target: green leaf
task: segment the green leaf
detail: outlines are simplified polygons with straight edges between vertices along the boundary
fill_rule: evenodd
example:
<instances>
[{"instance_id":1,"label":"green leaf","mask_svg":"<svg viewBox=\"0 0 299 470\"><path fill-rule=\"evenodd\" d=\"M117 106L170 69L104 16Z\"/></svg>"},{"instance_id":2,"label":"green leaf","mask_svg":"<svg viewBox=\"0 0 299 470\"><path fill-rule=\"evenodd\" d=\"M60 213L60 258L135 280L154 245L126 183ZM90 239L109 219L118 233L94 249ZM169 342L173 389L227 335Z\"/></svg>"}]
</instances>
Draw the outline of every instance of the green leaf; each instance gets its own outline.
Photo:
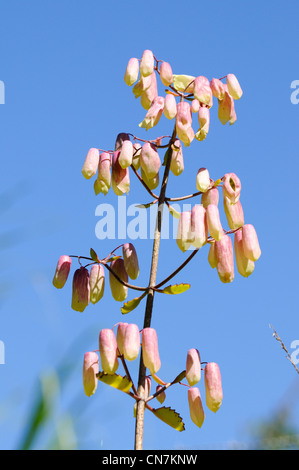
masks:
<instances>
[{"instance_id":1,"label":"green leaf","mask_svg":"<svg viewBox=\"0 0 299 470\"><path fill-rule=\"evenodd\" d=\"M146 292L139 297L133 299L125 303L121 309L122 314L126 314L131 312L132 311L137 308L137 307L141 301L146 295Z\"/></svg>"},{"instance_id":2,"label":"green leaf","mask_svg":"<svg viewBox=\"0 0 299 470\"><path fill-rule=\"evenodd\" d=\"M186 291L191 287L190 284L181 284L177 285L177 284L175 285L171 285L163 289L163 293L173 295L184 293Z\"/></svg>"},{"instance_id":3,"label":"green leaf","mask_svg":"<svg viewBox=\"0 0 299 470\"><path fill-rule=\"evenodd\" d=\"M91 257L93 261L98 262L99 262L99 260L98 256L95 251L91 248L90 251L90 257Z\"/></svg>"},{"instance_id":4,"label":"green leaf","mask_svg":"<svg viewBox=\"0 0 299 470\"><path fill-rule=\"evenodd\" d=\"M170 213L174 218L179 219L180 219L180 217L181 213L175 210L171 205L167 204L168 209Z\"/></svg>"},{"instance_id":5,"label":"green leaf","mask_svg":"<svg viewBox=\"0 0 299 470\"><path fill-rule=\"evenodd\" d=\"M121 258L121 256L112 256L114 257L110 257L107 261L107 264L109 261L109 263L116 260Z\"/></svg>"},{"instance_id":6,"label":"green leaf","mask_svg":"<svg viewBox=\"0 0 299 470\"><path fill-rule=\"evenodd\" d=\"M184 379L186 375L186 371L185 370L183 371L176 377L172 383L173 384L179 383L180 382Z\"/></svg>"},{"instance_id":7,"label":"green leaf","mask_svg":"<svg viewBox=\"0 0 299 470\"><path fill-rule=\"evenodd\" d=\"M155 201L150 203L137 205L135 207L143 209L146 209L155 204L157 201Z\"/></svg>"},{"instance_id":8,"label":"green leaf","mask_svg":"<svg viewBox=\"0 0 299 470\"><path fill-rule=\"evenodd\" d=\"M132 386L132 382L125 376L126 377L119 376L121 375L115 374L111 375L104 372L99 372L97 375L98 380L117 389L126 393L128 393L130 390Z\"/></svg>"},{"instance_id":9,"label":"green leaf","mask_svg":"<svg viewBox=\"0 0 299 470\"><path fill-rule=\"evenodd\" d=\"M180 432L185 430L185 427L182 419L180 415L174 410L169 407L163 407L156 409L152 409L153 414L159 418L161 420L178 431Z\"/></svg>"}]
</instances>

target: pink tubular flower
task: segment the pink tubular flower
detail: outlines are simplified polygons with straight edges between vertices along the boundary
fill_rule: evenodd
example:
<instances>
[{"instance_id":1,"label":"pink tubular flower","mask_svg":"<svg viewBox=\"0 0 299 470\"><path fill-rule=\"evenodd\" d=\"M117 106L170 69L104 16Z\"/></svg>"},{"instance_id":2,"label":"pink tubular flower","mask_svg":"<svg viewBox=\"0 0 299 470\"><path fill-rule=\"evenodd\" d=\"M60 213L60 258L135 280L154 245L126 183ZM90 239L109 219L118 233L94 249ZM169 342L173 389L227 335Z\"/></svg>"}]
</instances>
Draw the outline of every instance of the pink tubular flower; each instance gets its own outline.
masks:
<instances>
[{"instance_id":1,"label":"pink tubular flower","mask_svg":"<svg viewBox=\"0 0 299 470\"><path fill-rule=\"evenodd\" d=\"M224 235L220 241L215 241L215 255L217 262L217 270L220 280L224 283L229 283L233 281L234 277L234 265L233 248L231 240L228 235Z\"/></svg>"},{"instance_id":2,"label":"pink tubular flower","mask_svg":"<svg viewBox=\"0 0 299 470\"><path fill-rule=\"evenodd\" d=\"M239 200L241 189L241 183L239 178L233 173L229 173L224 175L223 180L223 195L229 198L230 202L234 204Z\"/></svg>"},{"instance_id":3,"label":"pink tubular flower","mask_svg":"<svg viewBox=\"0 0 299 470\"><path fill-rule=\"evenodd\" d=\"M208 257L208 261L210 265L212 268L213 269L217 267L217 259L215 253L215 242L211 242Z\"/></svg>"},{"instance_id":4,"label":"pink tubular flower","mask_svg":"<svg viewBox=\"0 0 299 470\"><path fill-rule=\"evenodd\" d=\"M124 348L125 332L128 325L128 323L122 322L121 321L118 325L117 332L116 341L117 339L117 344L120 354L124 355Z\"/></svg>"},{"instance_id":5,"label":"pink tubular flower","mask_svg":"<svg viewBox=\"0 0 299 470\"><path fill-rule=\"evenodd\" d=\"M160 68L160 78L163 84L163 85L167 87L171 85L173 81L173 78L172 69L169 63L165 62L162 62Z\"/></svg>"},{"instance_id":6,"label":"pink tubular flower","mask_svg":"<svg viewBox=\"0 0 299 470\"><path fill-rule=\"evenodd\" d=\"M164 98L159 96L156 96L153 100L147 113L144 119L139 125L139 127L144 128L147 130L152 128L157 125L162 115L164 108Z\"/></svg>"},{"instance_id":7,"label":"pink tubular flower","mask_svg":"<svg viewBox=\"0 0 299 470\"><path fill-rule=\"evenodd\" d=\"M200 103L208 106L211 107L213 103L213 99L212 92L209 82L209 81L206 77L200 76L195 78L194 85L194 93L193 91L194 96Z\"/></svg>"},{"instance_id":8,"label":"pink tubular flower","mask_svg":"<svg viewBox=\"0 0 299 470\"><path fill-rule=\"evenodd\" d=\"M155 177L159 171L161 166L161 163L158 152L153 144L147 142L143 146L141 151L140 158L141 167L149 180Z\"/></svg>"},{"instance_id":9,"label":"pink tubular flower","mask_svg":"<svg viewBox=\"0 0 299 470\"><path fill-rule=\"evenodd\" d=\"M111 292L112 295L115 300L121 302L125 300L127 296L128 292L128 287L120 283L114 275L109 271L109 280ZM124 282L128 283L128 275L125 269L124 259L119 258L111 262L110 266L114 273Z\"/></svg>"},{"instance_id":10,"label":"pink tubular flower","mask_svg":"<svg viewBox=\"0 0 299 470\"><path fill-rule=\"evenodd\" d=\"M208 233L206 217L206 209L201 205L196 205L192 208L191 215L191 231L193 240L192 245L196 248L200 248L207 243L207 239Z\"/></svg>"},{"instance_id":11,"label":"pink tubular flower","mask_svg":"<svg viewBox=\"0 0 299 470\"><path fill-rule=\"evenodd\" d=\"M191 420L192 420L194 424L200 428L202 427L205 417L205 416L202 404L200 392L198 388L197 387L193 387L188 389L188 400Z\"/></svg>"},{"instance_id":12,"label":"pink tubular flower","mask_svg":"<svg viewBox=\"0 0 299 470\"><path fill-rule=\"evenodd\" d=\"M205 107L200 107L198 113L198 119L200 128L199 129L197 133L195 134L195 138L199 141L203 141L206 137L209 131L210 119L210 115L209 108Z\"/></svg>"},{"instance_id":13,"label":"pink tubular flower","mask_svg":"<svg viewBox=\"0 0 299 470\"><path fill-rule=\"evenodd\" d=\"M194 138L194 132L192 128L192 118L191 109L189 103L185 101L177 103L177 107L176 122L176 127L177 137L183 142L186 147L189 146Z\"/></svg>"},{"instance_id":14,"label":"pink tubular flower","mask_svg":"<svg viewBox=\"0 0 299 470\"><path fill-rule=\"evenodd\" d=\"M181 212L178 226L177 239L177 244L180 249L184 252L188 250L191 245L193 241L193 235L191 229L191 211L183 211L185 212Z\"/></svg>"},{"instance_id":15,"label":"pink tubular flower","mask_svg":"<svg viewBox=\"0 0 299 470\"><path fill-rule=\"evenodd\" d=\"M198 191L205 192L209 189L211 185L210 176L208 170L205 168L200 168L198 171L196 179L196 186Z\"/></svg>"},{"instance_id":16,"label":"pink tubular flower","mask_svg":"<svg viewBox=\"0 0 299 470\"><path fill-rule=\"evenodd\" d=\"M239 83L235 75L233 74L228 74L227 77L227 86L229 93L232 97L233 98L237 100L240 99L243 93L243 92Z\"/></svg>"},{"instance_id":17,"label":"pink tubular flower","mask_svg":"<svg viewBox=\"0 0 299 470\"><path fill-rule=\"evenodd\" d=\"M90 288L90 302L94 304L101 300L104 294L105 280L105 275L104 268L101 264L96 264L91 267L91 269L89 278Z\"/></svg>"},{"instance_id":18,"label":"pink tubular flower","mask_svg":"<svg viewBox=\"0 0 299 470\"><path fill-rule=\"evenodd\" d=\"M130 140L130 136L126 133L119 133L117 136L115 143L115 151L121 150L121 148L124 142L128 140Z\"/></svg>"},{"instance_id":19,"label":"pink tubular flower","mask_svg":"<svg viewBox=\"0 0 299 470\"><path fill-rule=\"evenodd\" d=\"M124 261L125 269L128 275L131 279L135 280L138 278L139 274L139 266L137 254L135 248L132 243L127 243L123 245L123 257Z\"/></svg>"},{"instance_id":20,"label":"pink tubular flower","mask_svg":"<svg viewBox=\"0 0 299 470\"><path fill-rule=\"evenodd\" d=\"M184 168L184 164L182 148L180 140L176 139L176 140L173 147L172 148L172 155L171 160L170 169L175 176L178 176L183 172Z\"/></svg>"},{"instance_id":21,"label":"pink tubular flower","mask_svg":"<svg viewBox=\"0 0 299 470\"><path fill-rule=\"evenodd\" d=\"M221 376L218 364L214 363L208 363L205 368L205 380L206 402L207 406L211 411L216 412L218 411L222 403L223 397L222 385L221 380Z\"/></svg>"},{"instance_id":22,"label":"pink tubular flower","mask_svg":"<svg viewBox=\"0 0 299 470\"><path fill-rule=\"evenodd\" d=\"M194 348L188 350L186 364L186 378L190 386L194 386L195 385L200 381L201 377L201 362L200 355L198 350Z\"/></svg>"},{"instance_id":23,"label":"pink tubular flower","mask_svg":"<svg viewBox=\"0 0 299 470\"><path fill-rule=\"evenodd\" d=\"M242 230L243 248L245 256L249 259L253 261L257 261L261 255L261 251L257 235L254 226L250 224L247 224L243 226Z\"/></svg>"},{"instance_id":24,"label":"pink tubular flower","mask_svg":"<svg viewBox=\"0 0 299 470\"><path fill-rule=\"evenodd\" d=\"M127 168L132 164L133 156L133 145L131 141L129 140L125 140L122 145L120 151L118 162L122 169L126 169Z\"/></svg>"},{"instance_id":25,"label":"pink tubular flower","mask_svg":"<svg viewBox=\"0 0 299 470\"><path fill-rule=\"evenodd\" d=\"M213 204L217 206L218 206L219 200L219 192L217 187L213 187L203 194L202 195L201 202L202 204L206 209L209 204Z\"/></svg>"},{"instance_id":26,"label":"pink tubular flower","mask_svg":"<svg viewBox=\"0 0 299 470\"><path fill-rule=\"evenodd\" d=\"M167 119L171 120L176 116L177 112L177 106L176 101L174 95L170 94L167 94L164 101L164 114Z\"/></svg>"},{"instance_id":27,"label":"pink tubular flower","mask_svg":"<svg viewBox=\"0 0 299 470\"><path fill-rule=\"evenodd\" d=\"M142 105L144 109L149 110L150 107L154 99L158 96L157 81L156 75L154 71L150 76L145 78L149 78L150 82L150 84L141 94L141 105Z\"/></svg>"},{"instance_id":28,"label":"pink tubular flower","mask_svg":"<svg viewBox=\"0 0 299 470\"><path fill-rule=\"evenodd\" d=\"M152 78L151 75L147 77L143 77L141 76L138 82L134 85L133 89L133 93L136 99L140 97L142 93L146 91L150 86L152 82Z\"/></svg>"},{"instance_id":29,"label":"pink tubular flower","mask_svg":"<svg viewBox=\"0 0 299 470\"><path fill-rule=\"evenodd\" d=\"M53 285L58 289L59 289L63 288L68 278L72 262L70 257L65 255L64 255L59 258L53 280Z\"/></svg>"},{"instance_id":30,"label":"pink tubular flower","mask_svg":"<svg viewBox=\"0 0 299 470\"><path fill-rule=\"evenodd\" d=\"M156 397L157 399L160 403L161 404L163 404L166 398L166 394L165 391L163 391L159 393ZM163 387L161 385L157 385L156 390L156 392L159 392Z\"/></svg>"},{"instance_id":31,"label":"pink tubular flower","mask_svg":"<svg viewBox=\"0 0 299 470\"><path fill-rule=\"evenodd\" d=\"M108 374L113 375L116 371L118 367L117 348L117 344L115 336L113 330L109 329L101 329L99 336L99 348L101 360L101 365L104 372Z\"/></svg>"},{"instance_id":32,"label":"pink tubular flower","mask_svg":"<svg viewBox=\"0 0 299 470\"><path fill-rule=\"evenodd\" d=\"M159 185L159 172L152 178L147 178L147 177L144 171L141 166L141 176L144 182L145 182L149 189L153 190L157 188Z\"/></svg>"},{"instance_id":33,"label":"pink tubular flower","mask_svg":"<svg viewBox=\"0 0 299 470\"><path fill-rule=\"evenodd\" d=\"M95 194L103 193L105 195L107 194L111 186L111 158L109 153L105 152L104 152L102 153L101 153L99 158L98 175L94 185Z\"/></svg>"},{"instance_id":34,"label":"pink tubular flower","mask_svg":"<svg viewBox=\"0 0 299 470\"><path fill-rule=\"evenodd\" d=\"M82 267L75 271L73 279L72 299L72 303L71 305L72 309L79 312L83 312L88 305L90 300L89 272L86 268Z\"/></svg>"},{"instance_id":35,"label":"pink tubular flower","mask_svg":"<svg viewBox=\"0 0 299 470\"><path fill-rule=\"evenodd\" d=\"M238 200L235 204L231 203L230 199L227 197L225 195L223 199L224 203L224 209L227 219L229 227L233 230L242 227L244 224L244 215L242 206L240 200Z\"/></svg>"},{"instance_id":36,"label":"pink tubular flower","mask_svg":"<svg viewBox=\"0 0 299 470\"><path fill-rule=\"evenodd\" d=\"M153 73L154 67L154 57L152 51L148 50L145 50L143 53L140 64L140 74L145 77L150 75Z\"/></svg>"},{"instance_id":37,"label":"pink tubular flower","mask_svg":"<svg viewBox=\"0 0 299 470\"><path fill-rule=\"evenodd\" d=\"M82 173L85 178L88 179L95 175L98 169L99 161L99 150L95 148L91 148L88 152L84 164L82 168Z\"/></svg>"},{"instance_id":38,"label":"pink tubular flower","mask_svg":"<svg viewBox=\"0 0 299 470\"><path fill-rule=\"evenodd\" d=\"M137 81L139 72L139 62L137 58L131 58L128 63L125 74L124 79L125 83L129 86L131 86Z\"/></svg>"},{"instance_id":39,"label":"pink tubular flower","mask_svg":"<svg viewBox=\"0 0 299 470\"><path fill-rule=\"evenodd\" d=\"M158 348L158 342L156 330L149 327L142 330L142 348L143 360L144 364L150 371L153 376L160 369L161 365Z\"/></svg>"},{"instance_id":40,"label":"pink tubular flower","mask_svg":"<svg viewBox=\"0 0 299 470\"><path fill-rule=\"evenodd\" d=\"M133 146L133 159L132 163L136 171L137 170L140 168L140 156L142 147L141 146L139 143L134 143Z\"/></svg>"},{"instance_id":41,"label":"pink tubular flower","mask_svg":"<svg viewBox=\"0 0 299 470\"><path fill-rule=\"evenodd\" d=\"M93 395L96 391L98 383L97 375L99 371L99 360L97 352L88 352L84 354L83 369L83 385L85 394L89 397Z\"/></svg>"},{"instance_id":42,"label":"pink tubular flower","mask_svg":"<svg viewBox=\"0 0 299 470\"><path fill-rule=\"evenodd\" d=\"M125 329L124 335L123 350L123 354L125 359L129 361L131 361L135 360L138 356L140 348L140 334L138 326L135 324L128 324Z\"/></svg>"},{"instance_id":43,"label":"pink tubular flower","mask_svg":"<svg viewBox=\"0 0 299 470\"><path fill-rule=\"evenodd\" d=\"M219 100L223 100L225 95L225 86L221 80L217 79L212 79L210 83L210 85L213 95Z\"/></svg>"},{"instance_id":44,"label":"pink tubular flower","mask_svg":"<svg viewBox=\"0 0 299 470\"><path fill-rule=\"evenodd\" d=\"M229 93L226 85L224 85L225 89L224 97L222 100L218 100L218 116L220 121L224 126L228 121L231 126L237 119L237 118L234 105L234 101L232 97Z\"/></svg>"},{"instance_id":45,"label":"pink tubular flower","mask_svg":"<svg viewBox=\"0 0 299 470\"><path fill-rule=\"evenodd\" d=\"M206 213L208 229L211 236L213 238L217 241L221 240L223 236L223 230L220 219L219 211L217 205L213 204L209 204L206 209Z\"/></svg>"},{"instance_id":46,"label":"pink tubular flower","mask_svg":"<svg viewBox=\"0 0 299 470\"><path fill-rule=\"evenodd\" d=\"M191 105L191 111L194 113L198 113L199 110L201 106L200 107L200 103L197 99L193 99Z\"/></svg>"},{"instance_id":47,"label":"pink tubular flower","mask_svg":"<svg viewBox=\"0 0 299 470\"><path fill-rule=\"evenodd\" d=\"M121 196L125 193L129 193L130 185L129 168L124 169L120 167L119 160L120 150L113 153L112 166L112 184L113 190L117 196Z\"/></svg>"},{"instance_id":48,"label":"pink tubular flower","mask_svg":"<svg viewBox=\"0 0 299 470\"><path fill-rule=\"evenodd\" d=\"M238 230L235 234L234 240L234 244L236 263L238 271L243 277L248 277L254 271L255 265L254 261L251 260L246 257L244 253L242 238L242 230Z\"/></svg>"},{"instance_id":49,"label":"pink tubular flower","mask_svg":"<svg viewBox=\"0 0 299 470\"><path fill-rule=\"evenodd\" d=\"M177 75L173 74L173 86L177 91L189 93L193 93L194 89L194 82L195 78L194 76L186 75Z\"/></svg>"},{"instance_id":50,"label":"pink tubular flower","mask_svg":"<svg viewBox=\"0 0 299 470\"><path fill-rule=\"evenodd\" d=\"M145 379L145 387L144 394L145 398L148 398L150 396L151 386L151 378L150 376L146 376Z\"/></svg>"}]
</instances>

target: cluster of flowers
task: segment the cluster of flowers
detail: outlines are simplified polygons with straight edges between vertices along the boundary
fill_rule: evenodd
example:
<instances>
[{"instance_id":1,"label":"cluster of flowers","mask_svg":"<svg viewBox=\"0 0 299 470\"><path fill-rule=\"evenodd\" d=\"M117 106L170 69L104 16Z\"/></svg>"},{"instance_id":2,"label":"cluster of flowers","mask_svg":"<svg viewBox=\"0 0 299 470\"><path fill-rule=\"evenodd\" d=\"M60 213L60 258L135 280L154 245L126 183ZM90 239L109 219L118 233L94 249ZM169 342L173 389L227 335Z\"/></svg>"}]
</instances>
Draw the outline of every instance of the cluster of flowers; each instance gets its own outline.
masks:
<instances>
[{"instance_id":1,"label":"cluster of flowers","mask_svg":"<svg viewBox=\"0 0 299 470\"><path fill-rule=\"evenodd\" d=\"M91 266L90 273L87 268L82 266L76 270L73 277L72 296L72 301L71 306L76 311L83 312L90 302L95 304L104 296L105 280L104 266L100 263L96 263ZM128 277L134 280L139 276L139 266L137 254L134 246L130 243L123 244L123 258L117 257L110 262L109 281L112 295L115 300L121 302L127 298L128 292L128 287L117 280L117 276L123 283L128 283ZM63 288L68 278L72 261L70 257L64 255L59 258L53 280L53 285L59 289ZM104 260L105 265L110 260Z\"/></svg>"},{"instance_id":2,"label":"cluster of flowers","mask_svg":"<svg viewBox=\"0 0 299 470\"><path fill-rule=\"evenodd\" d=\"M112 329L104 329L100 331L99 338L99 345L100 361L97 351L85 352L83 364L83 385L85 394L89 397L93 395L96 391L98 383L97 374L100 372L99 363L101 360L101 367L103 372L112 376L117 371L119 364L118 358L122 356L124 360L132 361L138 358L140 347L140 332L137 324L119 323L116 337ZM201 427L205 417L200 392L198 387L193 387L201 380L201 362L199 353L197 349L190 349L187 354L186 367L186 378L189 384L188 391L188 399L191 419L197 426ZM220 407L222 402L223 396L220 371L217 363L207 363L204 369L205 373L205 381L206 403L208 408L215 413ZM155 377L161 366L161 362L159 354L157 333L155 329L148 327L141 330L141 345L144 364L149 370L152 377ZM162 404L167 396L161 385L157 385L156 392L161 392L156 395L157 400ZM148 375L146 382L145 399L150 396L151 379Z\"/></svg>"},{"instance_id":3,"label":"cluster of flowers","mask_svg":"<svg viewBox=\"0 0 299 470\"><path fill-rule=\"evenodd\" d=\"M220 280L225 283L232 282L234 278L234 262L232 242L228 234L222 227L218 208L219 198L218 186L211 180L207 169L201 168L197 175L197 188L202 194L201 204L195 205L191 211L186 211L181 213L178 227L177 244L184 253L191 245L198 249L209 242L210 248L208 259L212 268L217 268ZM247 277L253 272L255 265L261 254L258 238L254 226L250 224L244 224L244 215L242 206L240 201L241 183L238 177L233 173L227 173L221 180L222 184L224 209L231 232L234 233L234 243L237 268L242 276ZM207 238L209 233L211 238Z\"/></svg>"},{"instance_id":4,"label":"cluster of flowers","mask_svg":"<svg viewBox=\"0 0 299 470\"><path fill-rule=\"evenodd\" d=\"M227 83L223 83L220 79L213 78L210 82L205 76L177 75L173 73L170 64L165 61L157 61L151 50L144 50L141 60L132 57L128 63L124 78L126 84L131 87L134 83L133 92L136 98L140 97L142 106L147 110L147 114L139 126L147 130L155 126L159 121L163 113L167 119L176 119L176 129L178 138L183 142L185 146L189 146L194 138L200 141L204 140L208 134L210 121L210 114L209 110L213 104L213 95L218 101L218 116L222 124L233 124L237 119L235 110L234 101L240 99L243 93L239 83L234 74L229 74L225 77ZM158 95L156 70L163 84L172 90L166 90L165 98ZM192 128L192 112L198 114L199 128L195 134ZM182 99L186 96L181 93L187 93L186 98L192 101L191 105ZM181 96L181 101L177 104L175 96ZM160 62L160 69L157 67Z\"/></svg>"}]
</instances>

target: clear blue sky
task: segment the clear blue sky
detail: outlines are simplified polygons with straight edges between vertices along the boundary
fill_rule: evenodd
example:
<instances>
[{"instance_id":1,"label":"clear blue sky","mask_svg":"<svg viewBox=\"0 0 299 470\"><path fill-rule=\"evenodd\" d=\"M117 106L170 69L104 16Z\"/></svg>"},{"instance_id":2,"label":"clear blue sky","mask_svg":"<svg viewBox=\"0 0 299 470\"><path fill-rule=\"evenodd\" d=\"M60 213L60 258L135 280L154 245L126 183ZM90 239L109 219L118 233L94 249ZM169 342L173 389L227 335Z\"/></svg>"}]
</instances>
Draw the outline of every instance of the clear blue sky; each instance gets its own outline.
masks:
<instances>
[{"instance_id":1,"label":"clear blue sky","mask_svg":"<svg viewBox=\"0 0 299 470\"><path fill-rule=\"evenodd\" d=\"M186 432L178 433L150 415L146 415L145 449L198 448L224 448L236 441L247 442L249 425L256 421L270 418L284 402L287 392L298 378L273 337L269 322L275 327L289 349L292 341L299 340L298 296L298 195L297 191L299 106L291 103L291 82L299 79L297 54L299 9L297 1L214 2L190 1L185 5L180 2L112 2L57 0L51 2L0 0L1 81L5 82L6 104L0 106L1 210L0 340L5 343L6 365L0 365L0 448L17 448L26 427L41 374L63 365L74 366L55 404L54 418L35 446L42 447L49 441L57 424L70 412L80 447L88 449L130 449L133 445L134 425L132 399L100 384L96 395L89 400L83 395L81 372L84 351L97 348L99 329L111 327L122 319L119 305L113 302L108 284L103 301L80 314L71 310L71 281L61 292L54 289L52 279L58 257L62 254L88 255L90 247L105 255L117 245L113 240L100 241L95 237L96 207L105 200L103 196L94 197L92 184L82 177L80 170L89 147L112 148L118 132L129 132L151 138L171 132L172 123L163 118L157 127L148 133L137 127L146 113L122 79L129 57L141 57L143 49L152 49L158 58L170 62L175 73L220 77L233 72L239 79L245 95L236 104L238 120L232 127L222 126L217 117L217 106L212 107L210 132L205 142L195 142L185 153L185 171L179 178L171 177L168 195L182 195L194 191L196 171L206 166L214 179L234 171L242 181L242 201L246 222L255 225L263 252L253 275L247 280L237 274L232 284L223 286L207 261L207 247L203 249L177 278L175 282L191 282L191 290L180 296L155 298L153 325L158 330L162 363L161 374L168 381L184 368L187 349L197 347L203 360L219 362L222 374L224 393L223 407L216 415L206 409L206 422L200 431L189 419L186 387L179 387L169 392L166 405L174 407L184 417ZM160 280L186 258L172 241L163 241L158 274ZM136 248L140 256L141 274L137 284L145 285L148 280L152 240L136 240ZM148 196L131 175L132 183L127 204L148 202ZM143 304L125 320L142 325L144 308ZM117 199L111 190L105 201L117 205ZM298 407L294 406L294 423L298 422ZM131 373L137 375L137 363Z\"/></svg>"}]
</instances>

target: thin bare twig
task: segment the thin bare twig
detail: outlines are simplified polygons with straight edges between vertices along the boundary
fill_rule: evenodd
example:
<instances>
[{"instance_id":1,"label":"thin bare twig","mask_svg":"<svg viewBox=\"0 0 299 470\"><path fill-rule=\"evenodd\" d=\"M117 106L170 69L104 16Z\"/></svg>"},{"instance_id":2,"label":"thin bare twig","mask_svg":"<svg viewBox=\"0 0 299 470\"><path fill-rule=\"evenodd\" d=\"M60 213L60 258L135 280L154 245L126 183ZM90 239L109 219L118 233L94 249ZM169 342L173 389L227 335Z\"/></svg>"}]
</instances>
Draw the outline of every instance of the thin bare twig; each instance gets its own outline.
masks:
<instances>
[{"instance_id":1,"label":"thin bare twig","mask_svg":"<svg viewBox=\"0 0 299 470\"><path fill-rule=\"evenodd\" d=\"M270 323L270 328L274 331L273 336L280 344L282 349L286 352L287 356L287 358L291 363L299 375L299 371L296 365L293 361L292 358L283 342L274 328Z\"/></svg>"}]
</instances>

